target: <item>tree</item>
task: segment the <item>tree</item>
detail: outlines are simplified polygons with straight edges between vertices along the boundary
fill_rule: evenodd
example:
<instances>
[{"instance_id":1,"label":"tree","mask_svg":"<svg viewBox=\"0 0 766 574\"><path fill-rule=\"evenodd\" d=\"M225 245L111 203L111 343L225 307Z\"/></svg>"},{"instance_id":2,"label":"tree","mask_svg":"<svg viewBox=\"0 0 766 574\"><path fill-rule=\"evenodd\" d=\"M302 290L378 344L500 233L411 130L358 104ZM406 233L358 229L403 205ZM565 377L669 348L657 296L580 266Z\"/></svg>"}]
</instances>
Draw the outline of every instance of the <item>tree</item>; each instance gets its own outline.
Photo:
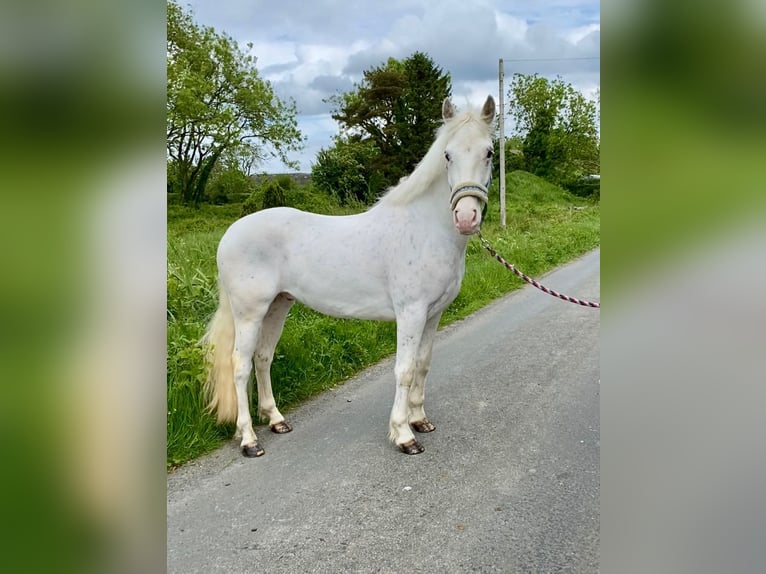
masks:
<instances>
[{"instance_id":1,"label":"tree","mask_svg":"<svg viewBox=\"0 0 766 574\"><path fill-rule=\"evenodd\" d=\"M243 170L239 163L237 155L224 154L217 162L209 178L206 188L206 199L215 204L222 204L237 200L250 195L255 187L253 180L247 172Z\"/></svg>"},{"instance_id":2,"label":"tree","mask_svg":"<svg viewBox=\"0 0 766 574\"><path fill-rule=\"evenodd\" d=\"M525 169L524 155L522 151L523 145L523 139L518 136L512 136L505 139L505 150L504 154L505 164L505 174L515 170ZM498 138L493 141L493 152L492 163L493 177L499 177L500 158L499 147L500 139Z\"/></svg>"},{"instance_id":3,"label":"tree","mask_svg":"<svg viewBox=\"0 0 766 574\"><path fill-rule=\"evenodd\" d=\"M332 97L330 101L336 106L332 116L340 125L346 141L372 142L379 153L372 159L371 171L382 174L384 186L392 185L412 170L431 145L435 131L441 121L441 107L443 100L451 94L451 82L450 75L437 66L427 55L417 52L402 61L391 58L384 64L364 72L362 81L353 91Z\"/></svg>"},{"instance_id":4,"label":"tree","mask_svg":"<svg viewBox=\"0 0 766 574\"><path fill-rule=\"evenodd\" d=\"M399 161L404 175L412 171L428 150L433 142L435 132L442 122L442 103L451 93L451 82L449 74L445 74L440 68L436 67L432 60L422 53L417 52L404 61L403 65L406 82L406 88L395 103L394 120L400 142Z\"/></svg>"},{"instance_id":5,"label":"tree","mask_svg":"<svg viewBox=\"0 0 766 574\"><path fill-rule=\"evenodd\" d=\"M333 146L328 149L322 149L317 155L317 160L312 169L312 182L316 189L335 197L342 205L365 204L371 202L375 197L376 193L382 186L382 182L376 179L375 174L370 168L372 161L379 153L372 141L349 141L338 138Z\"/></svg>"},{"instance_id":6,"label":"tree","mask_svg":"<svg viewBox=\"0 0 766 574\"><path fill-rule=\"evenodd\" d=\"M569 185L586 175L598 173L600 169L598 132L596 126L598 111L596 103L588 99L559 77L552 81L535 75L514 74L509 91L509 112L516 122L516 134L524 139L522 148L525 169L560 185Z\"/></svg>"},{"instance_id":7,"label":"tree","mask_svg":"<svg viewBox=\"0 0 766 574\"><path fill-rule=\"evenodd\" d=\"M287 157L288 152L299 150L303 141L295 119L296 111L294 102L284 102L276 96L270 84L259 76L254 57L243 52L232 38L218 33L211 27L201 27L195 24L190 14L170 0L167 4L167 149L172 186L176 189L185 203L197 203L202 199L207 182L216 164L223 154L234 153L249 155L257 161L267 156L278 157L287 165L295 165Z\"/></svg>"}]
</instances>

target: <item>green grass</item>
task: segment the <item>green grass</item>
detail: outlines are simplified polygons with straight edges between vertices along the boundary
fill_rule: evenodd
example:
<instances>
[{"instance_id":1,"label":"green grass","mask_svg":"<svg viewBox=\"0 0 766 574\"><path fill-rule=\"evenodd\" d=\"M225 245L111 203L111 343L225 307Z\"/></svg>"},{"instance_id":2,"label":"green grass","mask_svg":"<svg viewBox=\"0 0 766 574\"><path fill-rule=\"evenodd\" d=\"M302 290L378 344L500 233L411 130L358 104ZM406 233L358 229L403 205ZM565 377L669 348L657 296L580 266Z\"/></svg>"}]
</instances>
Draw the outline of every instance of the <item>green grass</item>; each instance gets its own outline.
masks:
<instances>
[{"instance_id":1,"label":"green grass","mask_svg":"<svg viewBox=\"0 0 766 574\"><path fill-rule=\"evenodd\" d=\"M218 241L226 229L240 214L241 204L203 207L199 211L172 205L168 211L168 373L167 462L169 466L178 465L217 447L233 434L233 426L216 427L212 417L204 411L201 388L204 377L202 350L196 345L217 304L215 256ZM505 258L530 276L537 276L594 248L600 242L600 215L598 203L578 198L526 172L513 172L507 175L506 194L507 227L504 231L499 224L497 185L492 186L490 197L491 206L482 229L483 234ZM282 337L276 350L272 373L274 395L283 414L312 396L338 385L351 376L395 351L395 325L391 323L337 319L321 315L297 304L291 309ZM460 294L443 315L441 326L465 317L498 297L523 285L521 281L490 257L475 238L469 243L466 261L466 273Z\"/></svg>"}]
</instances>

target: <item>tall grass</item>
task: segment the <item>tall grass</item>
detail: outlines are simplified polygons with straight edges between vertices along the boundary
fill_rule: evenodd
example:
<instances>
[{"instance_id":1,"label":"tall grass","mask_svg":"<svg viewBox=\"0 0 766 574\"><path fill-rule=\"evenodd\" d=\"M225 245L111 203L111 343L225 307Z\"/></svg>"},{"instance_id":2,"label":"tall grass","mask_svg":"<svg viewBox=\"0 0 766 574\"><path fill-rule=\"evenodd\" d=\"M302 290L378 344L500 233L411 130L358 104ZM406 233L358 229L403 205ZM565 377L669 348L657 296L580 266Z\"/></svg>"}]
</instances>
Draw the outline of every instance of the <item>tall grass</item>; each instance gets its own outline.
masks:
<instances>
[{"instance_id":1,"label":"tall grass","mask_svg":"<svg viewBox=\"0 0 766 574\"><path fill-rule=\"evenodd\" d=\"M175 206L169 210L168 233L168 375L167 460L169 466L177 465L215 448L233 433L233 426L216 427L212 416L205 413L201 390L204 374L201 349L196 345L217 303L215 256L218 241L226 229L240 214L241 206L235 204L222 206L204 206L200 212ZM513 172L507 175L507 227L503 231L499 224L497 185L490 190L491 209L481 230L503 256L529 275L538 275L597 246L600 234L599 204L582 199L525 172ZM337 385L360 370L395 351L395 327L393 323L337 319L318 314L297 303L291 310L275 355L272 376L275 397L282 412L288 411L304 400ZM463 318L498 297L521 286L522 282L487 255L477 240L472 240L468 246L465 277L460 294L444 314L441 325Z\"/></svg>"}]
</instances>

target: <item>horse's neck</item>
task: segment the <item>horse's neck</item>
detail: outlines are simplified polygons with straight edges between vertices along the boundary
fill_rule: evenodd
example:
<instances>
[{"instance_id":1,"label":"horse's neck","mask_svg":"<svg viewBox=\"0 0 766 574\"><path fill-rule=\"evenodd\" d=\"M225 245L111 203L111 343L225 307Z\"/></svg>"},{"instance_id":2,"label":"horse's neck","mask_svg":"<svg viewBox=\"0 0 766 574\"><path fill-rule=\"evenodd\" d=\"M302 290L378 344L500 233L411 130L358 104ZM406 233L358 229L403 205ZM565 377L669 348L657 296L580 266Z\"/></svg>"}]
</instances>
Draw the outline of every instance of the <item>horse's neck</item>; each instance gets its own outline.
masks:
<instances>
[{"instance_id":1,"label":"horse's neck","mask_svg":"<svg viewBox=\"0 0 766 574\"><path fill-rule=\"evenodd\" d=\"M420 202L425 206L424 211L429 219L433 221L433 225L447 229L454 229L451 212L449 204L449 185L447 181L446 175L434 178L428 185L430 189L425 193L419 194L413 201L413 203Z\"/></svg>"},{"instance_id":2,"label":"horse's neck","mask_svg":"<svg viewBox=\"0 0 766 574\"><path fill-rule=\"evenodd\" d=\"M416 180L411 180L408 184L413 185L424 186L420 189L411 189L412 198L404 203L385 203L380 206L384 209L406 210L409 214L413 214L414 218L407 217L413 232L424 236L435 234L445 238L456 246L460 250L465 250L469 238L459 234L455 228L449 202L449 185L445 174L433 176L429 181L424 178Z\"/></svg>"}]
</instances>

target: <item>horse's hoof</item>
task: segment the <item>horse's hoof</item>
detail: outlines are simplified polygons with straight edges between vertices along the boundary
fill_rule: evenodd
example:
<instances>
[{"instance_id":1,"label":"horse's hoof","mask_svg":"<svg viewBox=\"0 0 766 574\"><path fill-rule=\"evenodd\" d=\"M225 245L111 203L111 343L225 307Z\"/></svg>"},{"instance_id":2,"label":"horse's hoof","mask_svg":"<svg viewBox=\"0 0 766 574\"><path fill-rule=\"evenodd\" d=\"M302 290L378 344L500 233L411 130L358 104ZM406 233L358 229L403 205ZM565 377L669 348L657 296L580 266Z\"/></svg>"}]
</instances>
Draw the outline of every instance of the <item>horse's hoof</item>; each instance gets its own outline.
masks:
<instances>
[{"instance_id":1,"label":"horse's hoof","mask_svg":"<svg viewBox=\"0 0 766 574\"><path fill-rule=\"evenodd\" d=\"M282 434L290 432L294 429L285 421L281 421L270 426L271 431L278 434Z\"/></svg>"},{"instance_id":2,"label":"horse's hoof","mask_svg":"<svg viewBox=\"0 0 766 574\"><path fill-rule=\"evenodd\" d=\"M426 419L425 420L412 422L410 424L415 431L421 433L427 433L431 432L435 430L435 426Z\"/></svg>"},{"instance_id":3,"label":"horse's hoof","mask_svg":"<svg viewBox=\"0 0 766 574\"><path fill-rule=\"evenodd\" d=\"M423 446L418 443L416 439L412 439L406 443L398 445L399 449L404 453L410 455L415 455L421 453L425 450Z\"/></svg>"},{"instance_id":4,"label":"horse's hoof","mask_svg":"<svg viewBox=\"0 0 766 574\"><path fill-rule=\"evenodd\" d=\"M264 449L257 443L253 444L242 446L242 451L244 456L249 457L259 457L264 455L265 453Z\"/></svg>"}]
</instances>

